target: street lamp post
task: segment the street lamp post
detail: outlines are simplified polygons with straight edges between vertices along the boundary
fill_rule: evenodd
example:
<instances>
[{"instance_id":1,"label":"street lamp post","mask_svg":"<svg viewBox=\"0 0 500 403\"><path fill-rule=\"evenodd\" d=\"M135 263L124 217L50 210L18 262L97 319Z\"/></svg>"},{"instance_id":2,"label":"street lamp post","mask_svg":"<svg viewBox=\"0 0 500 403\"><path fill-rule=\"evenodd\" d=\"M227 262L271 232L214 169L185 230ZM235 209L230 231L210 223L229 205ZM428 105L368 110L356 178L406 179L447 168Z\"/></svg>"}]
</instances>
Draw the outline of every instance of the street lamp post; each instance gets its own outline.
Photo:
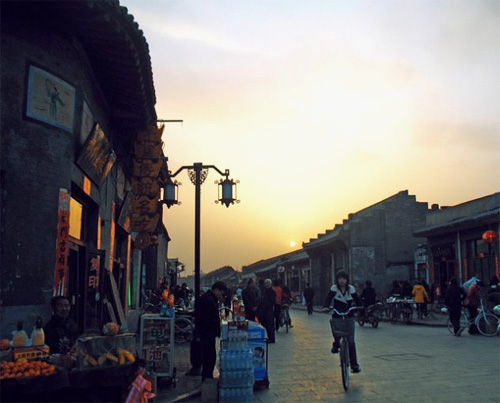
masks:
<instances>
[{"instance_id":1,"label":"street lamp post","mask_svg":"<svg viewBox=\"0 0 500 403\"><path fill-rule=\"evenodd\" d=\"M208 170L212 168L226 179L214 182L219 185L219 198L216 203L220 202L227 207L231 204L238 203L236 192L236 184L240 181L234 181L229 178L229 170L222 171L214 165L204 165L201 163L194 163L193 165L180 167L174 174L169 173L164 189L164 197L163 201L169 209L173 204L180 204L177 199L177 188L180 183L172 180L182 171L187 169L191 181L195 186L195 255L194 259L195 269L195 288L194 293L195 299L198 299L200 292L200 242L201 238L200 234L201 198L201 185L208 176Z\"/></svg>"}]
</instances>

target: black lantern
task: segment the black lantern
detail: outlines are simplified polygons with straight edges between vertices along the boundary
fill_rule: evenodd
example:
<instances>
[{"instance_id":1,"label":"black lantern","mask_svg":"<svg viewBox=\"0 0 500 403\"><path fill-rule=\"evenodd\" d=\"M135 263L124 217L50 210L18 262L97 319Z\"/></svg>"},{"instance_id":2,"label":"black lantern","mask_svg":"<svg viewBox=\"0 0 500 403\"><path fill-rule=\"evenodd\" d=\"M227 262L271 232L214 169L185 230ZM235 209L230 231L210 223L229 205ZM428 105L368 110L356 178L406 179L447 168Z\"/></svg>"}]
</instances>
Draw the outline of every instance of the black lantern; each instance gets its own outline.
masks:
<instances>
[{"instance_id":1,"label":"black lantern","mask_svg":"<svg viewBox=\"0 0 500 403\"><path fill-rule=\"evenodd\" d=\"M215 181L216 184L218 184L218 200L214 201L219 204L219 202L227 207L231 204L238 203L241 201L237 199L237 183L239 183L239 179L235 181L226 177L225 179L220 179L219 181Z\"/></svg>"},{"instance_id":2,"label":"black lantern","mask_svg":"<svg viewBox=\"0 0 500 403\"><path fill-rule=\"evenodd\" d=\"M166 182L164 188L163 199L163 203L167 205L168 209L169 208L173 205L177 204L179 205L182 203L178 201L178 186L182 184L181 183L177 181L171 181L173 180L169 177Z\"/></svg>"}]
</instances>

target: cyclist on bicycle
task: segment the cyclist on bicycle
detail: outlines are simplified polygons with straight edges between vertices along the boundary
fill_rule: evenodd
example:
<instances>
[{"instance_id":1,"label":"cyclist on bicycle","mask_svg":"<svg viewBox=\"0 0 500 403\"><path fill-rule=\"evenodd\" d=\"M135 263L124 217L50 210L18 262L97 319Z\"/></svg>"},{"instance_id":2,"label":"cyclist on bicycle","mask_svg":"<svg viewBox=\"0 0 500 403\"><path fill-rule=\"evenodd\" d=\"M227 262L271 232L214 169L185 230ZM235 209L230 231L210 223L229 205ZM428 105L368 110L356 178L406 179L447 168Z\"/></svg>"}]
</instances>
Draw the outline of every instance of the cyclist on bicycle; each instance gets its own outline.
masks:
<instances>
[{"instance_id":1,"label":"cyclist on bicycle","mask_svg":"<svg viewBox=\"0 0 500 403\"><path fill-rule=\"evenodd\" d=\"M287 285L283 285L282 290L282 307L286 305L287 307L288 305L287 313L289 325L290 328L293 327L290 315L290 311L289 307L291 306L292 302L292 298L290 290L288 286Z\"/></svg>"},{"instance_id":2,"label":"cyclist on bicycle","mask_svg":"<svg viewBox=\"0 0 500 403\"><path fill-rule=\"evenodd\" d=\"M362 302L353 286L349 284L347 271L341 270L336 273L335 283L331 288L325 300L323 308L324 311L328 311L333 305L333 308L340 312L346 312L353 306L362 306ZM352 311L347 317L349 333L348 338L349 356L350 356L352 372L358 374L361 370L357 360L355 341L355 324ZM339 352L339 340L335 338L332 347L332 353L335 354ZM332 318L334 322L340 321L344 320L339 315L333 312Z\"/></svg>"}]
</instances>

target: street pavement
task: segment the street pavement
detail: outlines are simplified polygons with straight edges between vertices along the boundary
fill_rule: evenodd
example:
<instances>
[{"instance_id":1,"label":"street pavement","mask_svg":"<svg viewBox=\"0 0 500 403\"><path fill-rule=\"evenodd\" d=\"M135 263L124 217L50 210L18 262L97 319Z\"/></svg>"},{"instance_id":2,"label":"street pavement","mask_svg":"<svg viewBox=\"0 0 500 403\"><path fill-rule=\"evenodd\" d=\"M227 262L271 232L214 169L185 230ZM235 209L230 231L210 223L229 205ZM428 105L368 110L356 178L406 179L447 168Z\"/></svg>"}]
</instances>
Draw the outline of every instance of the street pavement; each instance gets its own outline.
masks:
<instances>
[{"instance_id":1,"label":"street pavement","mask_svg":"<svg viewBox=\"0 0 500 403\"><path fill-rule=\"evenodd\" d=\"M294 326L288 334L281 330L276 336L276 344L269 344L268 371L270 387L254 391L254 402L419 402L423 401L444 402L498 402L500 394L500 337L470 336L465 330L460 338L452 336L445 327L446 316L437 314L410 325L400 323L393 325L382 321L377 328L356 325L356 336L358 360L363 371L359 374L351 374L349 391L345 392L342 386L338 356L330 353L332 339L328 314L320 313L318 308L311 317L298 305L291 313ZM184 373L189 367L189 346L182 345L177 349L176 360L179 376L177 388L160 389L156 402L171 402L175 401L196 402L203 401L200 392L201 381L199 377L185 377Z\"/></svg>"}]
</instances>

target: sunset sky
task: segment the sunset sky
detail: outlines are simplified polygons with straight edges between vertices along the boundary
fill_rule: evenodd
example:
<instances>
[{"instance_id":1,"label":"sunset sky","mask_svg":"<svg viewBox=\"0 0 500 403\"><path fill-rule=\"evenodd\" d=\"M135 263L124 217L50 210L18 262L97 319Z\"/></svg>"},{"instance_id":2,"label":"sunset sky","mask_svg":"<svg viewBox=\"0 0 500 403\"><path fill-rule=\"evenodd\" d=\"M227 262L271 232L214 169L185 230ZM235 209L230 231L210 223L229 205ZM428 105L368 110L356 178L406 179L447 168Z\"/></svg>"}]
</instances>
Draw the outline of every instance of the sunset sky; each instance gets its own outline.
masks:
<instances>
[{"instance_id":1,"label":"sunset sky","mask_svg":"<svg viewBox=\"0 0 500 403\"><path fill-rule=\"evenodd\" d=\"M238 197L242 202L226 208L216 203L218 173L212 169L201 189L201 271L208 272L228 264L238 270L245 265L291 251L360 210L406 189L421 202L455 205L500 191L500 2L472 0L316 1L258 1L120 0L139 24L149 44L159 119L182 119L184 124L168 123L163 137L171 171L198 162L230 170L230 178L239 179ZM170 235L169 255L185 263L188 275L194 271L194 188L185 171L178 175L181 205L164 210L164 221Z\"/></svg>"}]
</instances>

